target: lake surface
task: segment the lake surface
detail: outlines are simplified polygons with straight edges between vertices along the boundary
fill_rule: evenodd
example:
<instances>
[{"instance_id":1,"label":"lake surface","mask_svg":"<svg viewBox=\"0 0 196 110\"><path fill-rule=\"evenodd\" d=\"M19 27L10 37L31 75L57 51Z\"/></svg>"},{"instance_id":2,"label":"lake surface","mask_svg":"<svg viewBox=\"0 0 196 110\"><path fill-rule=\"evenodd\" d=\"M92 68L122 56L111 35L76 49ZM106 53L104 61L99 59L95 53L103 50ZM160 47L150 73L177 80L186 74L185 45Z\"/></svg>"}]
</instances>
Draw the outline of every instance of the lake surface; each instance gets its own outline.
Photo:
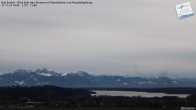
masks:
<instances>
[{"instance_id":1,"label":"lake surface","mask_svg":"<svg viewBox=\"0 0 196 110\"><path fill-rule=\"evenodd\" d=\"M116 91L102 90L90 90L97 93L95 94L90 94L93 96L125 96L130 97L134 96L149 97L157 97L172 96L176 96L181 98L185 98L190 94L173 94L159 93L152 93L144 92L130 91Z\"/></svg>"}]
</instances>

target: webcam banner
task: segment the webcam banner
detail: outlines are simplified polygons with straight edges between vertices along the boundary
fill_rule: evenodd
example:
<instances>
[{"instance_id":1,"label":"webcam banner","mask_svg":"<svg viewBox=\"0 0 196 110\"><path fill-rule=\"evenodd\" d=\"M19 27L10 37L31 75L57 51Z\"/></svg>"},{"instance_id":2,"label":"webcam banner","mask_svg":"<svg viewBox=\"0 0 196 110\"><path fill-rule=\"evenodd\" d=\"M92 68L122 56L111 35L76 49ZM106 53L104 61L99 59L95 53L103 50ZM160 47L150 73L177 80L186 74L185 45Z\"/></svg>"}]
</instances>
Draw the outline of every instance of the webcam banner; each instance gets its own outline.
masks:
<instances>
[{"instance_id":1,"label":"webcam banner","mask_svg":"<svg viewBox=\"0 0 196 110\"><path fill-rule=\"evenodd\" d=\"M190 2L185 2L187 3L184 3L176 5L176 9L177 13L179 19L183 19L194 15L193 11L191 7Z\"/></svg>"}]
</instances>

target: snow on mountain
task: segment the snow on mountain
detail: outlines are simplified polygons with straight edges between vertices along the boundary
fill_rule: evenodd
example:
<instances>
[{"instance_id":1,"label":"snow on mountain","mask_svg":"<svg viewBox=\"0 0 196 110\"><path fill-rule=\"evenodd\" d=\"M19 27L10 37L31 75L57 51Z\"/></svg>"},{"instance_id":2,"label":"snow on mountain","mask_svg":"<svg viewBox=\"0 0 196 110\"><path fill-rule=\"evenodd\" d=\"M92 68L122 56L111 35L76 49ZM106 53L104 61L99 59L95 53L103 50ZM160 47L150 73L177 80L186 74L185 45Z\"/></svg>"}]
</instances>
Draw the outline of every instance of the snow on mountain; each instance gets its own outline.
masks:
<instances>
[{"instance_id":1,"label":"snow on mountain","mask_svg":"<svg viewBox=\"0 0 196 110\"><path fill-rule=\"evenodd\" d=\"M53 75L49 73L38 73L39 75L49 77Z\"/></svg>"},{"instance_id":2,"label":"snow on mountain","mask_svg":"<svg viewBox=\"0 0 196 110\"><path fill-rule=\"evenodd\" d=\"M15 81L13 82L19 85L23 85L24 83L23 79L22 81Z\"/></svg>"},{"instance_id":3,"label":"snow on mountain","mask_svg":"<svg viewBox=\"0 0 196 110\"><path fill-rule=\"evenodd\" d=\"M61 73L61 76L66 76L68 74L64 73Z\"/></svg>"}]
</instances>

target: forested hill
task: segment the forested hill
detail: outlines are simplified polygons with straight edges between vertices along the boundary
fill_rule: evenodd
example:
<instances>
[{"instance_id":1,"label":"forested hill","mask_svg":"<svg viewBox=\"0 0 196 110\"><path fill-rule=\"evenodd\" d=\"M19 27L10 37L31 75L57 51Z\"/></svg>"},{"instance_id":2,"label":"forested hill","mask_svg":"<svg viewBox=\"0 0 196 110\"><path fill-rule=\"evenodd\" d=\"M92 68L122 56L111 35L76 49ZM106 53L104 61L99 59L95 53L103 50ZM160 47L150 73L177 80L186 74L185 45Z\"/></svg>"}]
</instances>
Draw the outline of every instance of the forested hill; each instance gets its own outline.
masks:
<instances>
[{"instance_id":1,"label":"forested hill","mask_svg":"<svg viewBox=\"0 0 196 110\"><path fill-rule=\"evenodd\" d=\"M46 86L40 86L24 87L17 86L5 87L0 87L0 95L1 97L5 96L14 97L20 97L33 98L37 100L47 98L44 100L48 100L48 98L63 98L84 97L82 96L86 97L90 96L93 92L83 89L79 89L73 88L75 89L69 88L65 88L53 86L44 85Z\"/></svg>"}]
</instances>

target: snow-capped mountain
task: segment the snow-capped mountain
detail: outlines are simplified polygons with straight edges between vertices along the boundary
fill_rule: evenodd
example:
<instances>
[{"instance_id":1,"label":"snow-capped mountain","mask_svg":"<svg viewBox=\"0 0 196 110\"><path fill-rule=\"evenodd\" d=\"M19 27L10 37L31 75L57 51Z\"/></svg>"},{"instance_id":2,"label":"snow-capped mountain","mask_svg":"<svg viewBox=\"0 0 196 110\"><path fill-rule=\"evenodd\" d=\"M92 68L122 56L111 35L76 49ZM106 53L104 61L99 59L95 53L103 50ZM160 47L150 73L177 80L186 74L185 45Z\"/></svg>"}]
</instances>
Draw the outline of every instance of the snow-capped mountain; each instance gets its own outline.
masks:
<instances>
[{"instance_id":1,"label":"snow-capped mountain","mask_svg":"<svg viewBox=\"0 0 196 110\"><path fill-rule=\"evenodd\" d=\"M139 77L115 76L103 75L97 76L89 74L88 73L83 71L79 71L75 73L67 73L69 74L61 73L57 73L53 71L48 71L48 70L44 68L42 69L38 69L34 71L30 70L17 70L14 72L0 75L0 86L22 85L25 86L46 85L52 85L66 87L121 87L125 88L136 87L145 87L143 88L150 87L196 87L196 79L194 78L187 78L179 79L164 77L150 77L152 78Z\"/></svg>"}]
</instances>

